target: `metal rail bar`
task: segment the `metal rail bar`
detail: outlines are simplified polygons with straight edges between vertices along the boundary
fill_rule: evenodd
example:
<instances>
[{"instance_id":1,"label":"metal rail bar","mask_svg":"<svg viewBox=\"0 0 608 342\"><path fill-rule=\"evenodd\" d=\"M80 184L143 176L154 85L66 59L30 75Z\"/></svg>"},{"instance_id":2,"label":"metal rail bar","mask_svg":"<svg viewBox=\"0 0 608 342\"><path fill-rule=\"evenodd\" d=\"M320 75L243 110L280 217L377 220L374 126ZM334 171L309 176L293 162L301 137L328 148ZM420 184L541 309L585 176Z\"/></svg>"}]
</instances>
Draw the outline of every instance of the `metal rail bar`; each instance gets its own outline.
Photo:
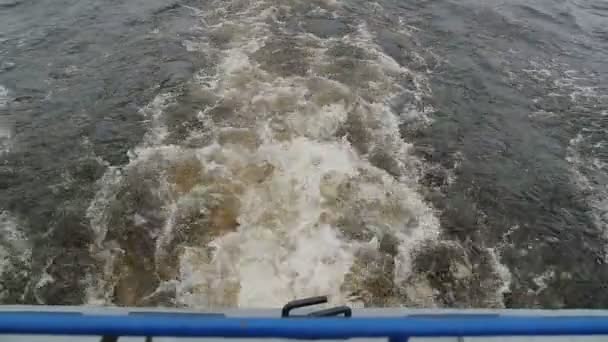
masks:
<instances>
[{"instance_id":1,"label":"metal rail bar","mask_svg":"<svg viewBox=\"0 0 608 342\"><path fill-rule=\"evenodd\" d=\"M573 335L608 335L608 317L585 317L579 316L563 317L515 316L467 317L463 315L438 316L431 318L409 317L385 318L321 318L299 319L251 318L214 318L192 315L181 316L129 315L78 315L55 312L0 312L0 334L90 335L117 336L165 336L188 337L275 338L313 339L342 339L360 337L387 337L393 341L405 340L409 337L422 336L432 337L451 336Z\"/></svg>"}]
</instances>

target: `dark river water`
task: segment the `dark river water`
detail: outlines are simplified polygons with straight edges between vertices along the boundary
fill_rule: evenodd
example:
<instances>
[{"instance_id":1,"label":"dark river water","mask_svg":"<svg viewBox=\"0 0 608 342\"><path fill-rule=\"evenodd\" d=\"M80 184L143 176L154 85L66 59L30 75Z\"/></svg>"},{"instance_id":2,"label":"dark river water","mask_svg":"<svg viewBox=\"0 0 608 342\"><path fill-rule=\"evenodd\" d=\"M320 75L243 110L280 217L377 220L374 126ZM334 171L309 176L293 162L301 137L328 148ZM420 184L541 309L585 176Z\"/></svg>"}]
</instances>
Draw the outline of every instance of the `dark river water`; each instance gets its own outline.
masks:
<instances>
[{"instance_id":1,"label":"dark river water","mask_svg":"<svg viewBox=\"0 0 608 342\"><path fill-rule=\"evenodd\" d=\"M0 0L0 303L221 307L278 307L293 298L328 294L333 302L367 307L608 308L608 19L608 3L604 0L377 0Z\"/></svg>"}]
</instances>

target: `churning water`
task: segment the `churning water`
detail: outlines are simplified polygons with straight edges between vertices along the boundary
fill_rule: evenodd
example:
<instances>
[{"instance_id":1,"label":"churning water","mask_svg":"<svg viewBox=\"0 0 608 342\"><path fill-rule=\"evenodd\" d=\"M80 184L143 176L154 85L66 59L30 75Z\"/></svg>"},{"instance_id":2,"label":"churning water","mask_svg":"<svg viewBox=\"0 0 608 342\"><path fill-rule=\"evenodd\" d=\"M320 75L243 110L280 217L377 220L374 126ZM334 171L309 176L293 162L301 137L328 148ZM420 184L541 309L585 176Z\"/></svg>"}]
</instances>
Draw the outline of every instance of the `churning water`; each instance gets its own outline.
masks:
<instances>
[{"instance_id":1,"label":"churning water","mask_svg":"<svg viewBox=\"0 0 608 342\"><path fill-rule=\"evenodd\" d=\"M555 1L543 4L492 1L314 0L57 1L52 2L0 1L0 300L5 303L153 305L205 308L234 307L277 307L294 298L328 294L332 302L363 306L482 307L607 307L606 231L608 219L608 151L605 138L608 110L607 40L608 8L602 1Z\"/></svg>"}]
</instances>

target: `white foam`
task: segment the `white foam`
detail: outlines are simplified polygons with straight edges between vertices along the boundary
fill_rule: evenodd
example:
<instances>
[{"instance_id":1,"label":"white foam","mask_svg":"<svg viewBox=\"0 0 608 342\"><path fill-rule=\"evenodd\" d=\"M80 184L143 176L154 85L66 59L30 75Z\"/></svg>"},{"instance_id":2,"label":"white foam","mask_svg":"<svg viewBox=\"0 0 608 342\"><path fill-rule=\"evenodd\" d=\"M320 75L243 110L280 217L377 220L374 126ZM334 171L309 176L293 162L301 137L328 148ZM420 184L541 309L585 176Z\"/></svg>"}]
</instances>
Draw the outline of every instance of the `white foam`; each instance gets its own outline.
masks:
<instances>
[{"instance_id":1,"label":"white foam","mask_svg":"<svg viewBox=\"0 0 608 342\"><path fill-rule=\"evenodd\" d=\"M486 248L491 258L491 264L492 268L498 277L501 286L495 291L496 297L495 303L502 306L503 304L503 295L509 292L512 280L512 275L508 267L500 262L500 255L498 251L494 248Z\"/></svg>"},{"instance_id":2,"label":"white foam","mask_svg":"<svg viewBox=\"0 0 608 342\"><path fill-rule=\"evenodd\" d=\"M273 143L265 144L252 156L241 155L244 151L226 154L237 160L227 160L224 165L262 159L274 167L274 173L265 181L255 186L248 186L242 196L238 219L239 227L237 231L217 238L211 244L215 250L210 261L204 252L191 247L182 257L180 273L182 281L177 299L181 304L208 306L215 304L218 297L226 298L228 289L239 288L238 296L231 301L218 303L245 306L278 306L290 299L310 295L330 294L335 302L348 301L348 294L340 292L340 287L360 248L367 247L367 243L345 240L337 226L323 222L323 217L346 215L357 202L361 204L367 220L378 225L378 229L388 229L400 239L400 277L409 270L411 252L421 241L438 237L438 221L416 193L379 170L371 166L344 142L321 143L300 137L280 144ZM342 183L361 177L362 169L376 177L373 182L352 181L353 192L348 195L339 195L334 189ZM412 219L414 214L420 220L415 227L409 228L402 224ZM395 212L387 212L385 207L391 208Z\"/></svg>"},{"instance_id":3,"label":"white foam","mask_svg":"<svg viewBox=\"0 0 608 342\"><path fill-rule=\"evenodd\" d=\"M201 109L199 118L209 132L191 131L191 138L207 133L212 141L204 147L165 146L169 130L164 123L164 110L177 99L171 94L160 95L141 111L150 122L150 129L142 146L131 152L129 164L119 169L110 169L100 182L100 190L89 208L88 216L97 235L95 248L101 258L105 258L106 273L93 283L89 302L109 301L108 286L113 280L112 242L106 240L109 218L108 208L121 188L123 176L139 167L152 167L165 182L157 191L166 202L159 210L165 220L159 229L156 256L157 263L161 262L173 237L179 214L192 209L199 214L213 215L214 203L235 202L236 228L229 223L219 224L223 230L206 245L183 244L180 250L176 300L178 304L207 307L220 306L264 307L281 305L291 299L313 295L330 294L332 301L347 302L351 293L344 293L341 286L362 249L378 252L378 238L387 233L399 239L396 278L405 278L411 271L412 254L425 240L438 238L439 222L435 214L415 190L418 161L410 152L410 146L401 140L399 131L400 115L390 110L390 99L405 91L397 81L410 71L382 52L365 26L345 39L370 52L373 57L364 66L373 79L355 84L344 84L323 76L323 68L331 65L333 58L323 55L337 40L304 35L292 37L310 48L311 58L317 62L306 76L280 77L261 67L254 53L275 35L264 21L276 6L271 0L237 4L228 12L220 1L206 12L218 17L205 17L203 23L211 25L233 25L238 34L217 51L208 52L221 57L214 74L197 77L200 86L218 99L216 106ZM398 179L370 163L367 155L362 155L346 140L335 134L352 113L358 115L370 136L370 150L381 149L394 160L400 173ZM172 168L185 160L196 164L195 185L178 191L168 178ZM350 230L369 230L374 236L367 240L347 237L342 220ZM220 104L229 107L220 119L210 117ZM427 91L425 81L419 77L420 92ZM197 49L198 43L188 42L190 49ZM354 217L361 222L348 223ZM172 288L167 281L161 287ZM141 216L135 221L143 225Z\"/></svg>"},{"instance_id":4,"label":"white foam","mask_svg":"<svg viewBox=\"0 0 608 342\"><path fill-rule=\"evenodd\" d=\"M0 229L2 240L1 240L6 249L9 249L16 252L17 255L21 254L25 258L29 258L31 252L29 244L25 236L19 229L19 227L15 219L11 216L9 212L5 211L0 211Z\"/></svg>"},{"instance_id":5,"label":"white foam","mask_svg":"<svg viewBox=\"0 0 608 342\"><path fill-rule=\"evenodd\" d=\"M554 279L556 275L555 270L549 269L539 275L538 275L532 279L537 288L535 292L536 293L538 294L545 290L548 286L548 282L553 280Z\"/></svg>"},{"instance_id":6,"label":"white foam","mask_svg":"<svg viewBox=\"0 0 608 342\"><path fill-rule=\"evenodd\" d=\"M150 128L144 139L145 145L154 145L161 144L168 135L168 130L161 117L165 109L171 104L174 99L172 94L168 93L161 93L154 98L151 103L144 107L140 111L150 123Z\"/></svg>"},{"instance_id":7,"label":"white foam","mask_svg":"<svg viewBox=\"0 0 608 342\"><path fill-rule=\"evenodd\" d=\"M31 261L31 256L32 252L30 244L25 235L20 229L16 219L7 211L0 211L0 279L7 279L10 272L12 278L17 274L21 274L29 272L29 268ZM0 283L0 300L2 300L6 294L7 289Z\"/></svg>"}]
</instances>

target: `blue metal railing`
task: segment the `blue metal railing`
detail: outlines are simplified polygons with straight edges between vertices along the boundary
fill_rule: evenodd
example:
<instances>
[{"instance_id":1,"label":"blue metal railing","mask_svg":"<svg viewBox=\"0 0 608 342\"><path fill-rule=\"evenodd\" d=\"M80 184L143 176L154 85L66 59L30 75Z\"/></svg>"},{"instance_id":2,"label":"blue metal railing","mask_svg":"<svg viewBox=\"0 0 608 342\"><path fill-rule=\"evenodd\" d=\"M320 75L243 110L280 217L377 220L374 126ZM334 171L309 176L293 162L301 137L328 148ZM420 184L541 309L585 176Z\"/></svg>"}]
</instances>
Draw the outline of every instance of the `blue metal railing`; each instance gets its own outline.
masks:
<instances>
[{"instance_id":1,"label":"blue metal railing","mask_svg":"<svg viewBox=\"0 0 608 342\"><path fill-rule=\"evenodd\" d=\"M203 315L95 315L66 313L36 312L0 312L0 334L90 335L121 336L159 336L192 337L325 339L342 339L360 337L388 337L391 341L405 340L409 337L486 336L542 335L608 335L608 317L584 317L578 316L564 317L514 316L476 316L457 315L425 317L367 318L297 318L291 319L257 318L221 318Z\"/></svg>"}]
</instances>

